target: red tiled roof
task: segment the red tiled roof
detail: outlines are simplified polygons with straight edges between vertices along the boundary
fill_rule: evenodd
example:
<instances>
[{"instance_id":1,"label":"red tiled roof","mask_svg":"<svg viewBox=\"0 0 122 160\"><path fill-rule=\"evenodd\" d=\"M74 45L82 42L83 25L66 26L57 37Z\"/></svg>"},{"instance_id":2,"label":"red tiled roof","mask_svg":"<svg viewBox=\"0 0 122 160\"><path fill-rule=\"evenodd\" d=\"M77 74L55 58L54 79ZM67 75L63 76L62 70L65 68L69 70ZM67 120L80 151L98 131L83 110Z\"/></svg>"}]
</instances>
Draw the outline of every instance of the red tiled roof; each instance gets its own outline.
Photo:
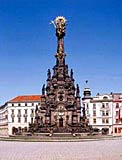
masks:
<instances>
[{"instance_id":1,"label":"red tiled roof","mask_svg":"<svg viewBox=\"0 0 122 160\"><path fill-rule=\"evenodd\" d=\"M26 95L22 96L18 96L9 101L10 102L27 102L40 101L41 99L41 95Z\"/></svg>"}]
</instances>

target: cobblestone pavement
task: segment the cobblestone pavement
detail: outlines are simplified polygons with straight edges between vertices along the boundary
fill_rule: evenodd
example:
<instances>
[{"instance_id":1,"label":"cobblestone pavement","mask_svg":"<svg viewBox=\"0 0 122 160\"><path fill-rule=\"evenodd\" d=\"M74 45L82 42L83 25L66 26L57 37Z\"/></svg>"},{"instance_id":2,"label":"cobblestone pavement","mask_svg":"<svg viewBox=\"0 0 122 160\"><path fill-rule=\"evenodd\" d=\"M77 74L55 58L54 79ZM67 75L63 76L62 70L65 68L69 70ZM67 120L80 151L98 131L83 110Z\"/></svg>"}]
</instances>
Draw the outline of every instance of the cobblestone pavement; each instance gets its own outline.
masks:
<instances>
[{"instance_id":1,"label":"cobblestone pavement","mask_svg":"<svg viewBox=\"0 0 122 160\"><path fill-rule=\"evenodd\" d=\"M122 160L122 140L116 139L118 140L108 140L96 141L76 142L14 142L4 141L0 141L0 160Z\"/></svg>"}]
</instances>

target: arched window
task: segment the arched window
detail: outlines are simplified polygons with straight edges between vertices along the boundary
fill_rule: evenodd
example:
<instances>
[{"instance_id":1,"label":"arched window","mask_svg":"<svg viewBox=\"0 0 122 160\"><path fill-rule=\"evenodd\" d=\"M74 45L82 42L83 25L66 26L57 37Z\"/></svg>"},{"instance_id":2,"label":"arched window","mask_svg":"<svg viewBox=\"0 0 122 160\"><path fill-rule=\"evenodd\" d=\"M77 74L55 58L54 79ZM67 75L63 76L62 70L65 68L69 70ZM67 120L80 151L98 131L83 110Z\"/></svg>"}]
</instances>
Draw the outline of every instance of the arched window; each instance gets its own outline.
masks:
<instances>
[{"instance_id":1,"label":"arched window","mask_svg":"<svg viewBox=\"0 0 122 160\"><path fill-rule=\"evenodd\" d=\"M103 99L106 100L109 98L106 96L104 96Z\"/></svg>"}]
</instances>

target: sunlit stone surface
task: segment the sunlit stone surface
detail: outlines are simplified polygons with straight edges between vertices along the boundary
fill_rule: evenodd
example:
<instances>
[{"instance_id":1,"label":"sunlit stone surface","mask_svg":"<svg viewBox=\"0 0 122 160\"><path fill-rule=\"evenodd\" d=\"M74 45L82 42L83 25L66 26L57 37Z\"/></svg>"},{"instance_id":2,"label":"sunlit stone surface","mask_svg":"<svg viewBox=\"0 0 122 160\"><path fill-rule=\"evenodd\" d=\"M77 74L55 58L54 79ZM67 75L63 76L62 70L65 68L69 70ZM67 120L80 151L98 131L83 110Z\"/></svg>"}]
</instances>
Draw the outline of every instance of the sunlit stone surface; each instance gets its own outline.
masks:
<instances>
[{"instance_id":1,"label":"sunlit stone surface","mask_svg":"<svg viewBox=\"0 0 122 160\"><path fill-rule=\"evenodd\" d=\"M97 141L77 142L13 142L1 141L0 144L0 160L47 160L122 160L122 138L121 140L117 139L119 140L107 140Z\"/></svg>"}]
</instances>

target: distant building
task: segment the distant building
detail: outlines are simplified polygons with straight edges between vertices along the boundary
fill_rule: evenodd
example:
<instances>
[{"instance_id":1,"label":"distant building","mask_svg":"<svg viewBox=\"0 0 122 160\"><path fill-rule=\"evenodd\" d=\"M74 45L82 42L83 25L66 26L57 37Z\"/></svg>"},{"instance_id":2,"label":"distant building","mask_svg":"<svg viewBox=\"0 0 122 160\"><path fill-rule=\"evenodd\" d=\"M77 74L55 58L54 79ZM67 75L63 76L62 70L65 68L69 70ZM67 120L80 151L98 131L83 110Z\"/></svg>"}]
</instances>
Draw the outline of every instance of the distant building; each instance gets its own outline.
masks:
<instances>
[{"instance_id":1,"label":"distant building","mask_svg":"<svg viewBox=\"0 0 122 160\"><path fill-rule=\"evenodd\" d=\"M113 135L116 135L114 136L118 135L122 135L122 93L113 93Z\"/></svg>"},{"instance_id":2,"label":"distant building","mask_svg":"<svg viewBox=\"0 0 122 160\"><path fill-rule=\"evenodd\" d=\"M35 110L36 106L40 107L41 96L39 95L28 95L26 96L18 96L15 98L9 101L3 106L0 109L0 135L10 135L19 134L24 131L26 132L28 130L29 124L30 123L34 123L35 114Z\"/></svg>"},{"instance_id":3,"label":"distant building","mask_svg":"<svg viewBox=\"0 0 122 160\"><path fill-rule=\"evenodd\" d=\"M8 135L8 111L7 104L6 104L0 107L0 135L5 135L3 136Z\"/></svg>"},{"instance_id":4,"label":"distant building","mask_svg":"<svg viewBox=\"0 0 122 160\"><path fill-rule=\"evenodd\" d=\"M93 97L91 97L91 92L89 87L86 87L84 90L84 97L82 99L82 103L85 108L86 114L87 120L88 118L89 125L90 125L96 130L100 130L102 134L107 134L111 135L112 133L112 94L102 94L104 95L97 94L97 96Z\"/></svg>"}]
</instances>

